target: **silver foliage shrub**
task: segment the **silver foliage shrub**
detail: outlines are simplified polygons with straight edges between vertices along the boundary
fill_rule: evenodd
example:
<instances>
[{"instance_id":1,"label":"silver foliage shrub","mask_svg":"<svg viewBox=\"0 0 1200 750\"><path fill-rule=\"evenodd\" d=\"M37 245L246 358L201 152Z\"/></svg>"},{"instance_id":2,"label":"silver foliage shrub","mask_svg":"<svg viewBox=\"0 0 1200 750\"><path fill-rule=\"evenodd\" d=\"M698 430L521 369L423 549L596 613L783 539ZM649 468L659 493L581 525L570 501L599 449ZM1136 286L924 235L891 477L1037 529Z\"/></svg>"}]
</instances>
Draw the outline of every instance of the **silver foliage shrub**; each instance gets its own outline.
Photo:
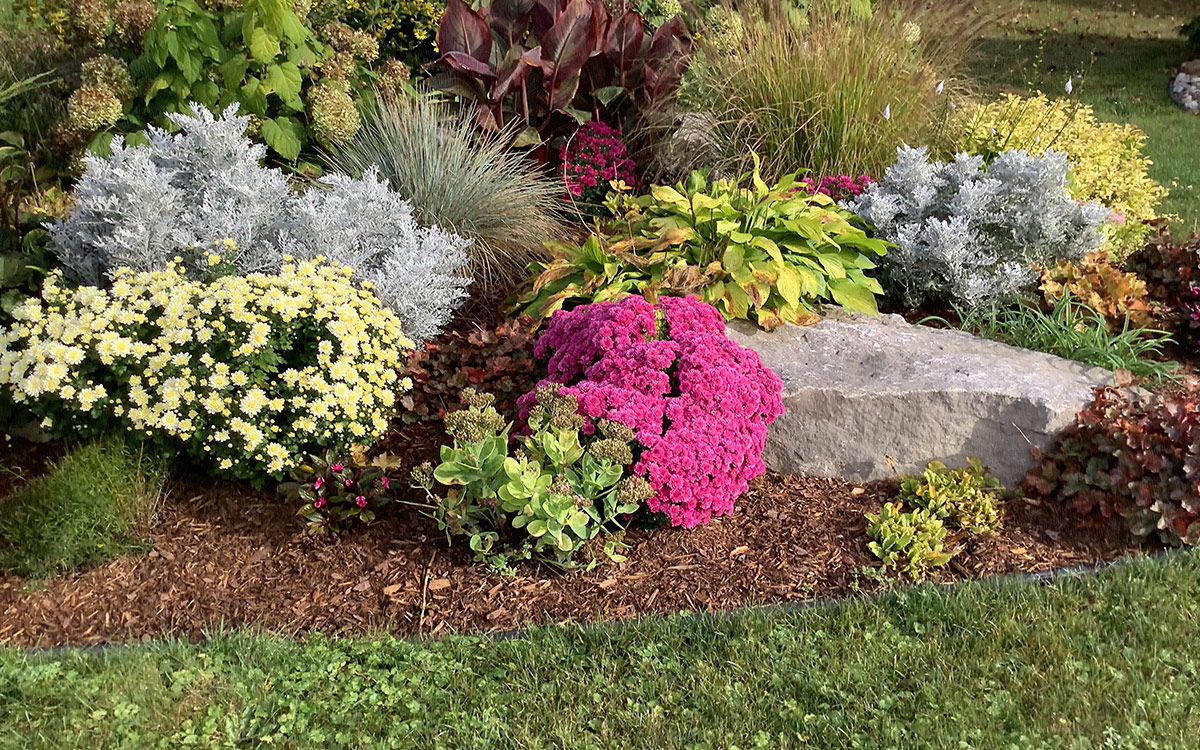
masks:
<instances>
[{"instance_id":1,"label":"silver foliage shrub","mask_svg":"<svg viewBox=\"0 0 1200 750\"><path fill-rule=\"evenodd\" d=\"M85 157L86 171L75 189L75 206L67 218L53 222L49 228L56 254L69 275L84 284L101 285L119 267L144 271L164 268L175 258L231 238L237 245L232 263L240 273L275 271L286 254L302 259L321 256L355 269L357 278L372 283L380 300L397 312L408 335L419 341L436 335L466 296L469 240L433 227L422 227L415 220L411 206L371 169L358 180L336 174L300 195L293 192L283 172L261 166L266 150L243 135L250 118L236 116L236 105L217 118L202 106L193 105L194 115L170 114L181 131L173 134L152 127L147 130L148 145L131 147L116 139L109 158Z\"/></svg>"},{"instance_id":2,"label":"silver foliage shrub","mask_svg":"<svg viewBox=\"0 0 1200 750\"><path fill-rule=\"evenodd\" d=\"M881 279L888 293L913 308L927 302L948 302L971 308L990 303L1008 301L1032 292L1038 278L1033 264L1051 266L1059 259L1078 260L1101 244L1100 225L1112 211L1095 203L1078 204L1066 191L1068 165L1065 155L1051 151L1040 157L1021 151L1004 151L986 169L981 158L960 155L950 162L930 162L925 148L900 147L897 159L878 182L848 205L875 227L875 235L896 244L880 262Z\"/></svg>"}]
</instances>

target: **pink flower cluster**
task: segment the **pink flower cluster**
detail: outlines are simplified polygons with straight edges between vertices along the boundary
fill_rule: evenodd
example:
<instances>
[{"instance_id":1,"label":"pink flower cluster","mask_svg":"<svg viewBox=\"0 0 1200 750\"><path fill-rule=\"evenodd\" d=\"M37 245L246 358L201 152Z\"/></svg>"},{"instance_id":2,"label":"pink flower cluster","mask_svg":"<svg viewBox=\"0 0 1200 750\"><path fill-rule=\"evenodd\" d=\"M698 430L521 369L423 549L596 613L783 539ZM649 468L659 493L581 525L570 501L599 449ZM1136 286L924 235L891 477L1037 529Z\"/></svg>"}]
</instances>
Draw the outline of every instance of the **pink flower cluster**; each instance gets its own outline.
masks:
<instances>
[{"instance_id":1,"label":"pink flower cluster","mask_svg":"<svg viewBox=\"0 0 1200 750\"><path fill-rule=\"evenodd\" d=\"M585 416L618 421L634 430L637 449L631 472L646 478L657 494L646 502L650 510L667 514L673 525L691 528L732 511L736 499L748 489L748 482L765 470L761 456L769 423L784 412L780 379L762 364L757 354L736 344L726 336L722 316L715 308L693 297L665 297L654 305L635 295L619 301L597 303L555 313L535 350L539 357L549 356L547 382L564 384L563 392L575 395ZM519 401L524 416L535 402L532 392Z\"/></svg>"},{"instance_id":2,"label":"pink flower cluster","mask_svg":"<svg viewBox=\"0 0 1200 750\"><path fill-rule=\"evenodd\" d=\"M574 136L560 148L559 156L562 164L564 183L570 195L589 203L601 203L608 194L610 180L622 180L631 185L635 183L634 162L629 156L619 130L599 121L590 121L578 129Z\"/></svg>"},{"instance_id":3,"label":"pink flower cluster","mask_svg":"<svg viewBox=\"0 0 1200 750\"><path fill-rule=\"evenodd\" d=\"M842 174L840 175L823 177L818 180L811 176L806 177L801 180L797 190L805 190L808 194L819 193L829 196L839 203L859 195L867 190L875 181L868 174L863 174L857 177Z\"/></svg>"}]
</instances>

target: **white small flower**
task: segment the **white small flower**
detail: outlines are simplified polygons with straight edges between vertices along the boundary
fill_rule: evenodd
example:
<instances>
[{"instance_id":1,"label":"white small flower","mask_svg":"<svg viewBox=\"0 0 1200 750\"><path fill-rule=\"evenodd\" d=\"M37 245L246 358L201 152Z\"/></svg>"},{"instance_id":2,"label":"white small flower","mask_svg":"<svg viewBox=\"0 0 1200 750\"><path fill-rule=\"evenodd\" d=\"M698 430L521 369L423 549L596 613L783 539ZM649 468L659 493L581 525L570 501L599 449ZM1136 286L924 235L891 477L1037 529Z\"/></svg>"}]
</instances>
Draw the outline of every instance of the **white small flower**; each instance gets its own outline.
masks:
<instances>
[{"instance_id":1,"label":"white small flower","mask_svg":"<svg viewBox=\"0 0 1200 750\"><path fill-rule=\"evenodd\" d=\"M1069 77L1065 85L1065 90L1067 94L1071 94L1073 91L1073 80Z\"/></svg>"},{"instance_id":2,"label":"white small flower","mask_svg":"<svg viewBox=\"0 0 1200 750\"><path fill-rule=\"evenodd\" d=\"M944 79L937 84L936 89L936 94L942 94L944 90L944 86L945 82Z\"/></svg>"},{"instance_id":3,"label":"white small flower","mask_svg":"<svg viewBox=\"0 0 1200 750\"><path fill-rule=\"evenodd\" d=\"M883 118L886 120L890 120L891 115L890 106L890 102L885 108L883 112Z\"/></svg>"}]
</instances>

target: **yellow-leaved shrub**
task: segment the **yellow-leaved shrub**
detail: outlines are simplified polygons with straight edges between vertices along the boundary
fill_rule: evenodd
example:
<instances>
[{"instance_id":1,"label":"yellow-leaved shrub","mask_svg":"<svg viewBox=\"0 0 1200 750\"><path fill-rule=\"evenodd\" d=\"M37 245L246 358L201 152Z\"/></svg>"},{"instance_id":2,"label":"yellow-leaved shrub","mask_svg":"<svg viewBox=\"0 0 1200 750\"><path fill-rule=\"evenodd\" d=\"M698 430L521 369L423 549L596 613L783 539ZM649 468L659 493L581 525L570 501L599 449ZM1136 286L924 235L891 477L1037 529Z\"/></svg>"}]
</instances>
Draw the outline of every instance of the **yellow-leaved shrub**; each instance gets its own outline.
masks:
<instances>
[{"instance_id":1,"label":"yellow-leaved shrub","mask_svg":"<svg viewBox=\"0 0 1200 750\"><path fill-rule=\"evenodd\" d=\"M386 431L397 394L410 386L397 372L413 343L403 335L398 318L369 291L351 281L352 270L317 261L285 264L277 274L226 275L207 281L190 280L177 262L164 271L135 273L127 269L118 270L110 289L68 286L57 271L48 278L40 297L29 298L12 310L13 326L0 333L0 385L57 433L79 434L121 428L185 452L218 475L260 481L294 467L307 454L325 446L341 449L372 442Z\"/></svg>"},{"instance_id":2,"label":"yellow-leaved shrub","mask_svg":"<svg viewBox=\"0 0 1200 750\"><path fill-rule=\"evenodd\" d=\"M1089 106L1067 99L1049 99L1042 94L1024 98L1009 94L991 103L964 109L959 121L961 132L957 142L960 150L989 160L1002 151L1018 148L1039 155L1050 149L1066 154L1071 166L1069 190L1075 199L1097 202L1115 210L1114 218L1103 226L1110 254L1119 260L1139 248L1154 229L1145 222L1156 217L1156 207L1168 191L1148 175L1150 160L1142 152L1147 136L1133 125L1098 122Z\"/></svg>"}]
</instances>

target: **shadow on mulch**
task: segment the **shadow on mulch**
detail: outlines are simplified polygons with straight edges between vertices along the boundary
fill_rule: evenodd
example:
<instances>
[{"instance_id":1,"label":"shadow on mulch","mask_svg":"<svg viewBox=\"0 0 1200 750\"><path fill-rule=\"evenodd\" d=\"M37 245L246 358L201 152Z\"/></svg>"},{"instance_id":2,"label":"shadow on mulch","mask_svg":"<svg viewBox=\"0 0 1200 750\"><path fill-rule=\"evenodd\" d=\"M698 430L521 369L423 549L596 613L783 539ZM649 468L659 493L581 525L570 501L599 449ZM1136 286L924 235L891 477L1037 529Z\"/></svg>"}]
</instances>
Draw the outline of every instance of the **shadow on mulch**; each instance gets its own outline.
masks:
<instances>
[{"instance_id":1,"label":"shadow on mulch","mask_svg":"<svg viewBox=\"0 0 1200 750\"><path fill-rule=\"evenodd\" d=\"M240 485L176 481L151 536L152 552L121 558L97 569L39 583L0 575L0 642L39 647L140 641L168 634L195 639L217 626L245 626L290 633L312 630L344 635L383 631L403 636L510 630L531 625L617 619L684 610L726 610L751 605L836 598L871 590L860 571L877 563L866 547L863 514L877 510L896 488L892 482L860 486L840 480L769 474L756 480L734 514L693 530L630 531L627 563L567 574L533 564L521 565L516 576L497 575L472 562L463 544L450 548L434 523L409 506L393 505L375 525L350 532L339 540L307 538L292 508L269 493L255 493ZM1087 523L1072 511L1015 500L1008 504L1004 530L993 536L972 539L939 579L946 582L1017 572L1037 572L1097 563L1146 551L1117 528ZM418 430L410 435L410 448L425 442Z\"/></svg>"}]
</instances>

